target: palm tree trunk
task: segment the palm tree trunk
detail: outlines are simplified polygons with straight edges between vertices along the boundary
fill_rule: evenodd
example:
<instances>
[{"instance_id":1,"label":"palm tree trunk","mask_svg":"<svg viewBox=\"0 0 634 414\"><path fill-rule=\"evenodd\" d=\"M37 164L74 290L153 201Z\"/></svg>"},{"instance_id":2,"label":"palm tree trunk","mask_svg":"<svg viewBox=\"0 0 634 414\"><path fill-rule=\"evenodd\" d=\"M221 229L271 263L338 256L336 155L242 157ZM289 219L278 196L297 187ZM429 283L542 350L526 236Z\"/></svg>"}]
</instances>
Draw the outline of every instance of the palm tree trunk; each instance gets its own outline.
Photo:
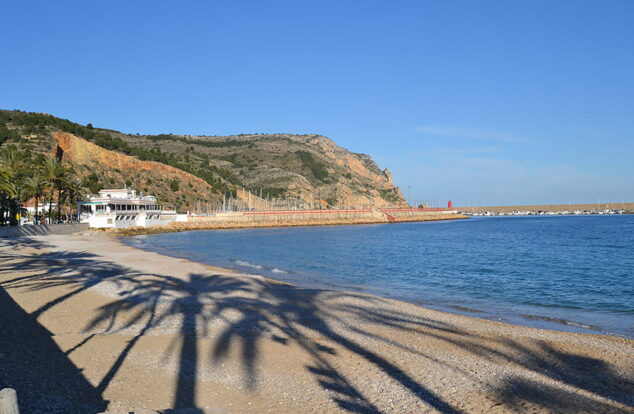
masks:
<instances>
[{"instance_id":1,"label":"palm tree trunk","mask_svg":"<svg viewBox=\"0 0 634 414\"><path fill-rule=\"evenodd\" d=\"M19 205L16 199L12 197L9 201L9 223L11 226L15 226L19 225L19 222L17 216L19 212Z\"/></svg>"},{"instance_id":2,"label":"palm tree trunk","mask_svg":"<svg viewBox=\"0 0 634 414\"><path fill-rule=\"evenodd\" d=\"M0 200L0 226L4 226L6 219L5 221L6 209L6 201L5 197L2 197ZM2 195L1 192L0 195Z\"/></svg>"},{"instance_id":3,"label":"palm tree trunk","mask_svg":"<svg viewBox=\"0 0 634 414\"><path fill-rule=\"evenodd\" d=\"M61 184L58 188L58 220L61 220L61 193L62 191Z\"/></svg>"},{"instance_id":4,"label":"palm tree trunk","mask_svg":"<svg viewBox=\"0 0 634 414\"><path fill-rule=\"evenodd\" d=\"M49 221L49 225L52 218L52 203L54 192L54 188L51 188L51 191L49 197L49 207L48 211Z\"/></svg>"},{"instance_id":5,"label":"palm tree trunk","mask_svg":"<svg viewBox=\"0 0 634 414\"><path fill-rule=\"evenodd\" d=\"M36 195L35 200L35 211L34 220L34 224L39 224L38 221L38 211L39 199Z\"/></svg>"}]
</instances>

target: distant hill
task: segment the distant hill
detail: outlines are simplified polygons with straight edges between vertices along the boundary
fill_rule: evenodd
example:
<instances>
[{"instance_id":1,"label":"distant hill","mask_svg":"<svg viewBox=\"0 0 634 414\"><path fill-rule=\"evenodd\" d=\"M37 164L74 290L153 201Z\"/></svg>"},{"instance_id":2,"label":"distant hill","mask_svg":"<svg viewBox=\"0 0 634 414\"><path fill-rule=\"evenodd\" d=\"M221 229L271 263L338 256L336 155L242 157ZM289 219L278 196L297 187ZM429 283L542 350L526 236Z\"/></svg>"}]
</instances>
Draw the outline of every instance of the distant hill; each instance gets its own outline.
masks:
<instances>
[{"instance_id":1,"label":"distant hill","mask_svg":"<svg viewBox=\"0 0 634 414\"><path fill-rule=\"evenodd\" d=\"M73 166L87 188L94 192L98 189L127 185L139 191L155 194L165 203L180 210L192 210L204 203L218 202L225 195L241 198L253 207L262 208L265 199L278 199L296 200L297 204L346 207L375 206L405 206L406 202L399 188L393 184L391 175L387 169L381 170L369 156L351 152L338 146L330 139L317 135L265 134L226 136L190 136L166 134L156 135L131 135L112 130L85 126L46 114L0 110L0 144L12 142L29 151L47 156L60 155L63 162Z\"/></svg>"}]
</instances>

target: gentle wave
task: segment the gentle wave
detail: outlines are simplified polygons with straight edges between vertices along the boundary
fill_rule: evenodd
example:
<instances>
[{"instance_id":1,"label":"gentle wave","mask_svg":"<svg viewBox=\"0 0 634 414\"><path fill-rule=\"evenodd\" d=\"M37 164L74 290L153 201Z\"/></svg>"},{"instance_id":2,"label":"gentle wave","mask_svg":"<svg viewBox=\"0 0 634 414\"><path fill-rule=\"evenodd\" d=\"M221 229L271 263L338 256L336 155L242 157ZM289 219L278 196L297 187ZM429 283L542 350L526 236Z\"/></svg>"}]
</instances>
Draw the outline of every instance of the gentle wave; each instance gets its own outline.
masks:
<instances>
[{"instance_id":1,"label":"gentle wave","mask_svg":"<svg viewBox=\"0 0 634 414\"><path fill-rule=\"evenodd\" d=\"M260 265L250 263L246 261L240 260L235 260L234 263L240 266L247 267L249 267L257 269L263 269L264 267Z\"/></svg>"},{"instance_id":2,"label":"gentle wave","mask_svg":"<svg viewBox=\"0 0 634 414\"><path fill-rule=\"evenodd\" d=\"M540 320L548 322L552 322L564 325L576 327L591 330L600 331L604 331L600 327L592 325L576 322L561 318L551 317L536 315L521 314L522 317L531 320Z\"/></svg>"},{"instance_id":3,"label":"gentle wave","mask_svg":"<svg viewBox=\"0 0 634 414\"><path fill-rule=\"evenodd\" d=\"M279 274L287 274L289 273L285 271L277 268L273 268L272 270L271 268L271 272Z\"/></svg>"},{"instance_id":4,"label":"gentle wave","mask_svg":"<svg viewBox=\"0 0 634 414\"><path fill-rule=\"evenodd\" d=\"M288 272L278 268L265 266L257 264L254 264L244 260L234 260L233 263L239 266L252 268L260 270L264 270L277 274L288 274Z\"/></svg>"}]
</instances>

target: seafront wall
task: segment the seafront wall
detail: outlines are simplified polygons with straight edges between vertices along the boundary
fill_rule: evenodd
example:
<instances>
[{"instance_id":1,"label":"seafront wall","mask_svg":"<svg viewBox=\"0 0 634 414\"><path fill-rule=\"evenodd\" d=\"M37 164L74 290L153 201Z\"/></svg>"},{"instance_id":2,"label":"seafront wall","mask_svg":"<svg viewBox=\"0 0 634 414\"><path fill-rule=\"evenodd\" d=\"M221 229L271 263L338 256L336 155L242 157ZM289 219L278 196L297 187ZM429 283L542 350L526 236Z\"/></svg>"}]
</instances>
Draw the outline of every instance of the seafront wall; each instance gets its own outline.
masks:
<instances>
[{"instance_id":1,"label":"seafront wall","mask_svg":"<svg viewBox=\"0 0 634 414\"><path fill-rule=\"evenodd\" d=\"M199 217L190 217L187 225L200 225L209 224L221 227L227 226L231 227L288 226L323 225L346 224L377 223L419 221L459 218L463 217L445 209L368 209L346 210L330 209L332 210L267 210L217 214L213 216Z\"/></svg>"},{"instance_id":2,"label":"seafront wall","mask_svg":"<svg viewBox=\"0 0 634 414\"><path fill-rule=\"evenodd\" d=\"M21 236L38 235L62 235L75 233L88 230L89 228L88 223L68 223L66 224L54 224L46 225L48 224L22 226L0 227L0 238L8 238Z\"/></svg>"},{"instance_id":3,"label":"seafront wall","mask_svg":"<svg viewBox=\"0 0 634 414\"><path fill-rule=\"evenodd\" d=\"M390 222L402 222L425 221L448 219L466 218L465 216L459 215L454 211L450 211L443 208L428 208L424 209L412 208L393 208L387 209L380 209L380 211L386 218Z\"/></svg>"},{"instance_id":4,"label":"seafront wall","mask_svg":"<svg viewBox=\"0 0 634 414\"><path fill-rule=\"evenodd\" d=\"M234 213L224 213L203 217L190 217L187 223L173 223L168 226L179 230L198 229L248 228L257 227L315 226L322 225L366 224L387 222L386 216L371 210L290 210L286 211L249 211Z\"/></svg>"},{"instance_id":5,"label":"seafront wall","mask_svg":"<svg viewBox=\"0 0 634 414\"><path fill-rule=\"evenodd\" d=\"M311 226L330 225L371 224L394 222L404 222L461 219L468 217L443 209L392 209L388 212L379 209L337 210L272 210L250 211L216 214L212 216L190 216L188 222L174 222L167 226L125 229L118 232L122 234L143 234L179 231L215 229L273 227Z\"/></svg>"},{"instance_id":6,"label":"seafront wall","mask_svg":"<svg viewBox=\"0 0 634 414\"><path fill-rule=\"evenodd\" d=\"M364 221L381 222L387 220L380 211L371 209L361 209L353 210L339 209L317 210L264 210L248 211L232 213L220 213L213 216L201 217L190 217L189 222L199 222L203 221L224 222L263 223L265 222L274 223L311 222L317 223L342 220L345 221Z\"/></svg>"}]
</instances>

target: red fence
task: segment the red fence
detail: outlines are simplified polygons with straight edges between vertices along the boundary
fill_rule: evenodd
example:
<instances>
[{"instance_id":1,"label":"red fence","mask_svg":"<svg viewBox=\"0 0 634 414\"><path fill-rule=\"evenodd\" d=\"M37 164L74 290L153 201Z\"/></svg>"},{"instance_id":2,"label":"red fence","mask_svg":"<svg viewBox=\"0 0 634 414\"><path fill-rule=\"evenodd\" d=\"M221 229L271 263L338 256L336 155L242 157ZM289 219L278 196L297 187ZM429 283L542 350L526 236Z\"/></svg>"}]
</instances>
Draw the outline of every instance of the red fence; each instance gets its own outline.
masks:
<instances>
[{"instance_id":1,"label":"red fence","mask_svg":"<svg viewBox=\"0 0 634 414\"><path fill-rule=\"evenodd\" d=\"M339 214L362 213L366 214L372 211L368 209L362 210L333 209L323 210L315 209L313 210L268 210L246 211L243 212L244 215L284 215L307 214Z\"/></svg>"},{"instance_id":2,"label":"red fence","mask_svg":"<svg viewBox=\"0 0 634 414\"><path fill-rule=\"evenodd\" d=\"M369 209L315 209L311 210L265 210L243 211L244 216L251 215L284 215L307 214L352 214L356 213L363 214L371 213L373 211ZM446 208L382 208L378 210L383 213L405 213L428 212L439 212L450 211Z\"/></svg>"}]
</instances>

